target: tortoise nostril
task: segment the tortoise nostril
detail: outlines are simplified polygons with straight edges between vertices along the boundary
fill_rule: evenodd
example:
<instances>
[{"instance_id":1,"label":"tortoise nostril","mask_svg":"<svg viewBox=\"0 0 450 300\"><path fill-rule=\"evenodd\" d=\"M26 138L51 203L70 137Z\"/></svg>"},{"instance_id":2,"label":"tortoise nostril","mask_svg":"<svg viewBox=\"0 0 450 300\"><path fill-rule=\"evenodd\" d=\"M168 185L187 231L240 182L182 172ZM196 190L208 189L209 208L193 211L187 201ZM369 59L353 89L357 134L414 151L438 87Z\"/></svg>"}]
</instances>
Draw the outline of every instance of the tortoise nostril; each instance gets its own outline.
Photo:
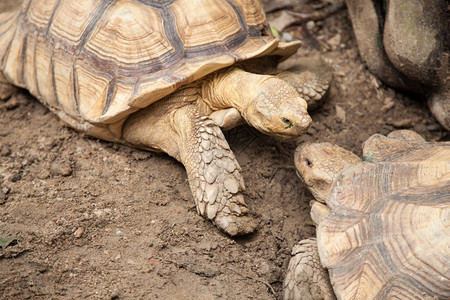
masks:
<instances>
[{"instance_id":1,"label":"tortoise nostril","mask_svg":"<svg viewBox=\"0 0 450 300\"><path fill-rule=\"evenodd\" d=\"M310 125L312 121L311 117L308 115L304 117L301 123L301 126L305 128L308 128Z\"/></svg>"},{"instance_id":2,"label":"tortoise nostril","mask_svg":"<svg viewBox=\"0 0 450 300\"><path fill-rule=\"evenodd\" d=\"M309 159L305 159L305 165L310 168L312 167L312 163Z\"/></svg>"}]
</instances>

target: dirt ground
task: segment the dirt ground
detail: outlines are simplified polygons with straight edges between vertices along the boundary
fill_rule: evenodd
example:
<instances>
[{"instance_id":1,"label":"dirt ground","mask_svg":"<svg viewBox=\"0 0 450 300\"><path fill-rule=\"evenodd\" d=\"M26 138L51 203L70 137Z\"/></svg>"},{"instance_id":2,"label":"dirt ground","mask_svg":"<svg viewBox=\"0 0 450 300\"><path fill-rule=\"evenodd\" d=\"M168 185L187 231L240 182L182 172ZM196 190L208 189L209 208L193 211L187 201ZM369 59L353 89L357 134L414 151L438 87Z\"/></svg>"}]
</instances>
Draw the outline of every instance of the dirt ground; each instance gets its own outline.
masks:
<instances>
[{"instance_id":1,"label":"dirt ground","mask_svg":"<svg viewBox=\"0 0 450 300\"><path fill-rule=\"evenodd\" d=\"M260 224L257 233L234 239L221 233L214 225L197 215L183 166L166 155L147 152L90 138L67 127L35 99L22 90L6 102L0 101L0 238L14 238L13 242L0 251L0 299L281 299L284 275L294 243L315 233L309 214L309 202L312 198L296 175L293 162L295 146L304 141L326 141L343 146L360 154L360 144L374 133L386 134L398 128L413 129L430 141L448 140L449 136L432 117L423 99L409 97L385 86L367 71L359 56L347 11L343 9L311 26L294 26L288 31L303 38L304 46L298 55L320 54L333 68L333 81L329 95L322 107L311 113L314 123L306 135L290 142L279 141L262 135L244 126L228 133L229 141L242 168L242 173L247 186L246 199L252 214ZM13 1L2 0L0 10Z\"/></svg>"}]
</instances>

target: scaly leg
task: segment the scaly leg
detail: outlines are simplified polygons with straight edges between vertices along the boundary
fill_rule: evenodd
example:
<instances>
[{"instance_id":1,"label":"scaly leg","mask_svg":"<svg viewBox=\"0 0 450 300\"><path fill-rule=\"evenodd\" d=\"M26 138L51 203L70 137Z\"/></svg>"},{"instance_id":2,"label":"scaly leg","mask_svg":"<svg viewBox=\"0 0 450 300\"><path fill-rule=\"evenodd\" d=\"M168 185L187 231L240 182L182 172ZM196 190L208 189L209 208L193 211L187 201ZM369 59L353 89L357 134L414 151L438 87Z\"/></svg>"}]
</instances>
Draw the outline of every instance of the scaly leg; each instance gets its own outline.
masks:
<instances>
[{"instance_id":1,"label":"scaly leg","mask_svg":"<svg viewBox=\"0 0 450 300\"><path fill-rule=\"evenodd\" d=\"M186 168L189 184L194 197L198 213L210 220L222 230L232 236L244 234L254 231L256 226L254 220L247 215L248 211L242 192L245 188L240 172L240 167L228 145L219 127L209 118L201 115L194 104L187 104L174 95L173 98L162 100L130 116L124 125L123 136L126 142L141 148L164 151L181 162Z\"/></svg>"},{"instance_id":2,"label":"scaly leg","mask_svg":"<svg viewBox=\"0 0 450 300\"><path fill-rule=\"evenodd\" d=\"M311 299L323 299L327 300L336 299L329 278L328 272L321 264L316 239L307 239L301 241L293 247L292 254L286 274L283 286L284 290L284 300Z\"/></svg>"},{"instance_id":3,"label":"scaly leg","mask_svg":"<svg viewBox=\"0 0 450 300\"><path fill-rule=\"evenodd\" d=\"M302 57L295 59L290 59L284 62L279 65L279 70L275 73L277 77L285 81L294 87L297 91L307 102L309 111L316 109L328 90L332 76L331 68L319 57Z\"/></svg>"}]
</instances>

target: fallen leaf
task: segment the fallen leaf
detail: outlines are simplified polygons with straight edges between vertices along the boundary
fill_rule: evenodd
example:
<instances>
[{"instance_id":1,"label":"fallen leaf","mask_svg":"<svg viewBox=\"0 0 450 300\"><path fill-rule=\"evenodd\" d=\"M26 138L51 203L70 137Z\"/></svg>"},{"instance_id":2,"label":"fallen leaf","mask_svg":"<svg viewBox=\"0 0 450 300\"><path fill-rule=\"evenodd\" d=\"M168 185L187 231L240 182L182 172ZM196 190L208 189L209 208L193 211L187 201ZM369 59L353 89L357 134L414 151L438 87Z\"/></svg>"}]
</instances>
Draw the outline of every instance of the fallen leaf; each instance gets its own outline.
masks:
<instances>
[{"instance_id":1,"label":"fallen leaf","mask_svg":"<svg viewBox=\"0 0 450 300\"><path fill-rule=\"evenodd\" d=\"M0 246L3 250L10 246L17 244L17 239L13 238L15 237L10 237L8 238L0 238Z\"/></svg>"}]
</instances>

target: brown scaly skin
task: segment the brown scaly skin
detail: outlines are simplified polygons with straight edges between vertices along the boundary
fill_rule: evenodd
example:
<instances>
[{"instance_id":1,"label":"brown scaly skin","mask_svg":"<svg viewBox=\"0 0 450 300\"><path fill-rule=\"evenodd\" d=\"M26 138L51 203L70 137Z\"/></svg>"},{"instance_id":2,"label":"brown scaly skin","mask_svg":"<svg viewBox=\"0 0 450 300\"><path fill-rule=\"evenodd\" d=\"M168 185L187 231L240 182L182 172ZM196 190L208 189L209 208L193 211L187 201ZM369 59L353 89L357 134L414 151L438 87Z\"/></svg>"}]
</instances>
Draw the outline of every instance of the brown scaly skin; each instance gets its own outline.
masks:
<instances>
[{"instance_id":1,"label":"brown scaly skin","mask_svg":"<svg viewBox=\"0 0 450 300\"><path fill-rule=\"evenodd\" d=\"M328 90L329 84L332 78L332 72L331 67L327 64L319 57L299 57L299 58L287 60L278 65L276 70L274 73L277 77L287 82L291 85L296 88L297 92L305 99L308 105L308 111L317 109L320 105Z\"/></svg>"},{"instance_id":2,"label":"brown scaly skin","mask_svg":"<svg viewBox=\"0 0 450 300\"><path fill-rule=\"evenodd\" d=\"M273 75L286 82L297 90L303 99L307 101L309 111L317 109L320 105L328 90L329 84L332 78L332 69L320 56L290 58L280 63L278 60L270 56L265 57L259 58L243 63L240 67L245 71L258 74L266 74Z\"/></svg>"},{"instance_id":3,"label":"brown scaly skin","mask_svg":"<svg viewBox=\"0 0 450 300\"><path fill-rule=\"evenodd\" d=\"M289 263L288 270L297 270L295 271L289 271L286 276L284 283L284 299L318 299L329 300L336 299L334 295L327 270L321 266L317 245L317 241L314 237L309 239L303 240L294 246L291 254L292 257ZM296 271L301 268L302 272Z\"/></svg>"},{"instance_id":4,"label":"brown scaly skin","mask_svg":"<svg viewBox=\"0 0 450 300\"><path fill-rule=\"evenodd\" d=\"M234 107L247 122L264 133L283 138L295 138L307 130L311 122L306 110L306 103L291 86L274 76L252 74L239 69L233 68L209 77L197 84L189 86L130 116L124 125L123 138L126 143L141 148L163 151L180 161L186 168L189 182L196 204L198 213L213 221L220 229L233 236L252 232L257 226L248 214L248 209L242 194L245 188L240 172L240 168L223 135L219 126L206 116L211 112Z\"/></svg>"}]
</instances>

